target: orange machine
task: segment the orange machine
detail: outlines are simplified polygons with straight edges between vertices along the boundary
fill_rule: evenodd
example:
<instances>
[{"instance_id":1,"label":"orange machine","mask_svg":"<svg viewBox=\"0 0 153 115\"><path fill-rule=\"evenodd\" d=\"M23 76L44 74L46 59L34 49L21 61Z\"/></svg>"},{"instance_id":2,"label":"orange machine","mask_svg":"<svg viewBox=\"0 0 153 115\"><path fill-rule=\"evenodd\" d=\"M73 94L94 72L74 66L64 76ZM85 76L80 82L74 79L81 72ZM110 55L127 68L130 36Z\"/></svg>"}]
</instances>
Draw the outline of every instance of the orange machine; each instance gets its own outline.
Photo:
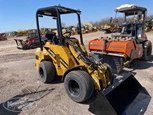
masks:
<instances>
[{"instance_id":1,"label":"orange machine","mask_svg":"<svg viewBox=\"0 0 153 115\"><path fill-rule=\"evenodd\" d=\"M112 37L102 37L99 39L94 39L88 42L88 49L90 50L91 54L93 54L99 58L102 58L103 61L101 61L110 65L114 71L114 73L119 73L122 69L124 66L129 67L130 67L134 64L135 60L139 59L144 60L149 60L151 56L152 52L152 45L151 41L148 40L146 35L144 31L145 14L146 14L147 9L143 7L141 7L134 5L125 5L121 7L116 8L116 12L119 12L124 13L125 17L125 19L123 23L121 25L122 29L121 33L115 33L110 36ZM131 16L134 15L133 18L137 17L136 21L134 22L132 22L126 21L127 16Z\"/></svg>"},{"instance_id":2,"label":"orange machine","mask_svg":"<svg viewBox=\"0 0 153 115\"><path fill-rule=\"evenodd\" d=\"M91 51L103 51L112 53L119 53L124 55L124 57L131 57L131 53L134 53L135 54L135 58L141 58L143 54L143 49L142 45L140 45L138 46L135 41L136 40L122 41L113 41L107 42L106 40L100 39L93 39L95 40L91 40L88 45L88 49ZM117 55L119 54L115 54Z\"/></svg>"},{"instance_id":3,"label":"orange machine","mask_svg":"<svg viewBox=\"0 0 153 115\"><path fill-rule=\"evenodd\" d=\"M148 60L150 58L151 54L151 46L150 41L146 49L145 50L143 44L138 44L136 40L132 38L128 38L127 40L119 39L114 39L117 37L112 37L110 38L94 39L90 41L89 41L88 45L88 49L89 49L91 53L98 55L98 58L102 58L103 61L102 62L109 64L112 68L113 70L114 68L114 73L120 73L121 69L122 71L123 66L129 67L130 66L135 62L135 59L141 59ZM147 53L144 52L148 51L147 52Z\"/></svg>"}]
</instances>

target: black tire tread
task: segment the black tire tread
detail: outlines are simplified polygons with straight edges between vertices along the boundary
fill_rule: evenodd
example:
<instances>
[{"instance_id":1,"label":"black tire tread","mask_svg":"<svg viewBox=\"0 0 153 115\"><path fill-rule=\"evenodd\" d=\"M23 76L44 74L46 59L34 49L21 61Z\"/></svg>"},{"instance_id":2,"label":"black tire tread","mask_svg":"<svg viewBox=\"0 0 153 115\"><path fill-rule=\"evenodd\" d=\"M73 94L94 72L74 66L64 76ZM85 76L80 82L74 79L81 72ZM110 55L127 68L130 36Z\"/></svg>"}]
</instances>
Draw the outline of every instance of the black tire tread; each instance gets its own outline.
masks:
<instances>
[{"instance_id":1,"label":"black tire tread","mask_svg":"<svg viewBox=\"0 0 153 115\"><path fill-rule=\"evenodd\" d=\"M109 77L111 84L113 84L114 78L114 74L112 68L109 64L105 63L104 64L106 67L107 65L107 71L108 71L110 76Z\"/></svg>"},{"instance_id":2,"label":"black tire tread","mask_svg":"<svg viewBox=\"0 0 153 115\"><path fill-rule=\"evenodd\" d=\"M146 48L150 47L151 49L151 53L152 51L152 45L151 41L148 40L144 42L143 47L144 48L143 55L141 59L142 60L146 61L150 60L151 54L150 57L146 55Z\"/></svg>"},{"instance_id":3,"label":"black tire tread","mask_svg":"<svg viewBox=\"0 0 153 115\"><path fill-rule=\"evenodd\" d=\"M88 73L82 70L75 70L77 71L72 71L67 74L68 75L68 74L72 74L79 78L82 83L85 84L84 86L86 90L86 92L83 92L86 94L80 94L85 96L82 96L85 98L82 99L76 99L74 100L75 99L71 98L72 97L68 94L71 99L75 101L76 102L83 102L89 99L93 93L94 89L93 81L92 80ZM67 76L66 76L65 80L70 77L72 76Z\"/></svg>"},{"instance_id":4,"label":"black tire tread","mask_svg":"<svg viewBox=\"0 0 153 115\"><path fill-rule=\"evenodd\" d=\"M45 69L46 74L46 78L43 80L41 80L45 83L49 83L52 82L55 78L56 77L54 65L53 66L52 62L48 61L42 61L41 63L40 61L40 66L38 67L43 67L41 68ZM39 76L40 76L40 75L39 74Z\"/></svg>"}]
</instances>

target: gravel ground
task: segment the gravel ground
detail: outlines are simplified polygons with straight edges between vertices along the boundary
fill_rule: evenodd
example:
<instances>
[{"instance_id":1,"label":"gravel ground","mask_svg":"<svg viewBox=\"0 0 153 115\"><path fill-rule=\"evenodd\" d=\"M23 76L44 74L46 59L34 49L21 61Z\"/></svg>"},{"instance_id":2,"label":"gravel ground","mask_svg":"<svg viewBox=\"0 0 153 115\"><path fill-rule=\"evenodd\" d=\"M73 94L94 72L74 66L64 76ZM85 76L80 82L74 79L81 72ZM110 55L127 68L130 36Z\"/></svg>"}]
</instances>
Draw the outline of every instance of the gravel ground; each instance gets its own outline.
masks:
<instances>
[{"instance_id":1,"label":"gravel ground","mask_svg":"<svg viewBox=\"0 0 153 115\"><path fill-rule=\"evenodd\" d=\"M14 38L10 38L6 41L0 41L0 96L0 115L31 115L29 114L38 115L92 115L88 110L89 105L85 104L79 104L72 101L67 95L65 91L63 83L62 84L58 78L57 79L54 83L50 84L45 84L41 83L38 77L38 75L34 65L35 63L35 57L34 55L35 49L29 50L20 50L16 48L16 46L15 41L12 39ZM134 69L128 70L136 73L135 77L136 77L141 84L145 87L151 96L153 96L153 89L152 91L153 83L153 56L150 61L145 62L143 61L139 61L136 66L135 64ZM9 100L11 98L15 98L19 100L24 99L30 99L33 101L32 105L27 106L27 109L24 107L23 111L12 112L5 109L4 110L5 105L5 103L3 108L3 103ZM107 36L107 34L103 34L103 32L93 32L95 33L91 33L85 34L83 36L85 45L87 46L88 41L95 38L103 36ZM153 102L152 99L146 111L145 115L153 115ZM153 43L153 33L147 33L148 37L148 39L152 41ZM78 38L78 35L74 36Z\"/></svg>"}]
</instances>

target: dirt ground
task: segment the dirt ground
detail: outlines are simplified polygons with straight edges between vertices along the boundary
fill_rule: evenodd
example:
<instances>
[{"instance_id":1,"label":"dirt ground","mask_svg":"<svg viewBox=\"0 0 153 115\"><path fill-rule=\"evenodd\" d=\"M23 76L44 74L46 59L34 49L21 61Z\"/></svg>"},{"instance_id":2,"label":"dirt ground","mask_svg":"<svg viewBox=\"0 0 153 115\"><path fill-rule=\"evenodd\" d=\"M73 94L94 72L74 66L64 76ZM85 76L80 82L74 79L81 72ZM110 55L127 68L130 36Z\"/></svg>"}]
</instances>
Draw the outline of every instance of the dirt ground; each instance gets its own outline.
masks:
<instances>
[{"instance_id":1,"label":"dirt ground","mask_svg":"<svg viewBox=\"0 0 153 115\"><path fill-rule=\"evenodd\" d=\"M16 48L16 46L15 41L12 39L14 38L10 38L6 41L0 41L0 115L35 115L92 115L88 110L89 105L87 104L79 104L72 101L67 95L64 88L64 85L58 78L54 83L50 84L43 84L39 79L38 74L35 68L35 54L34 56L35 49L29 50L20 50ZM153 95L153 56L152 56L150 61L144 62L145 61L140 61L134 67L134 69L128 70L136 73L135 77L147 90L152 97ZM17 112L12 112L5 109L5 102L9 101L9 99L13 98L17 98L18 100L22 98L28 98L29 100L29 96L32 100L34 105L30 105L29 108L25 109L25 112L22 108L22 111L18 110ZM84 34L83 36L85 45L87 46L88 41L95 38L103 36L108 36L102 32L96 32L94 33ZM153 102L152 99L146 111L145 115L153 115ZM153 44L153 33L147 33L148 37L148 39L152 41ZM78 35L75 36L78 38Z\"/></svg>"}]
</instances>

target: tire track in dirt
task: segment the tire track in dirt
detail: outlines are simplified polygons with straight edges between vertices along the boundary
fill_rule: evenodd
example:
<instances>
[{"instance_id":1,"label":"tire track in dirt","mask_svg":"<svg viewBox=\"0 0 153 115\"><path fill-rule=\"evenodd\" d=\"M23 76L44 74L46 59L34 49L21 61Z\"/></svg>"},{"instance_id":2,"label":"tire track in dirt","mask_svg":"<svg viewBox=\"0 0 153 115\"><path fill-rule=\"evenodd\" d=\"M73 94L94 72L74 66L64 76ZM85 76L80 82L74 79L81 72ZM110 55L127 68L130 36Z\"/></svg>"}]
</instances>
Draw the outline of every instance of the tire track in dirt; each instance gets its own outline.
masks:
<instances>
[{"instance_id":1,"label":"tire track in dirt","mask_svg":"<svg viewBox=\"0 0 153 115\"><path fill-rule=\"evenodd\" d=\"M35 55L32 53L23 53L19 54L9 54L0 56L0 63L10 62L15 61L24 60L35 59Z\"/></svg>"}]
</instances>

